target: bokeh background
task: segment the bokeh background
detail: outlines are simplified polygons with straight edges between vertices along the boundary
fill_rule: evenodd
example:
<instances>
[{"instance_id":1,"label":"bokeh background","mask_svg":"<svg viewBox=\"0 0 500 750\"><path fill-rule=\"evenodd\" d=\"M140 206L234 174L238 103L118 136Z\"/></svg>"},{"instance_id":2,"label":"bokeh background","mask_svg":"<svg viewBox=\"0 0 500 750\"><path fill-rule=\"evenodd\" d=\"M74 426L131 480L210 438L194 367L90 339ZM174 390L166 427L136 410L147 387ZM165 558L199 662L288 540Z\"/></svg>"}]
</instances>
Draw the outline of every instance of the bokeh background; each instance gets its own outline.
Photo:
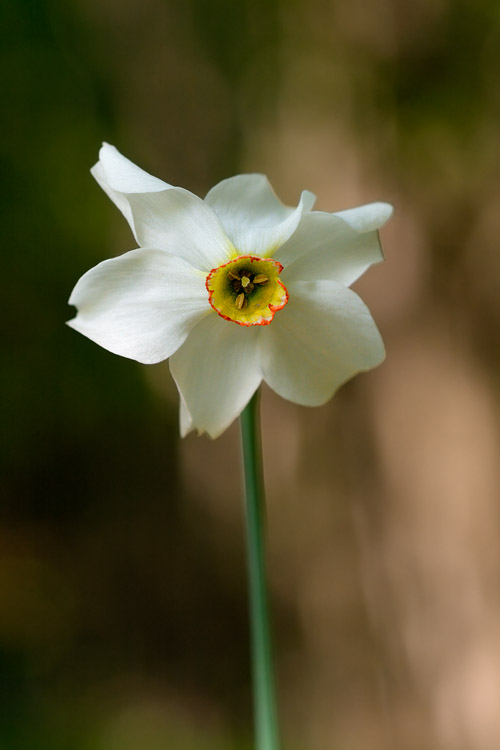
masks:
<instances>
[{"instance_id":1,"label":"bokeh background","mask_svg":"<svg viewBox=\"0 0 500 750\"><path fill-rule=\"evenodd\" d=\"M101 142L106 139L146 170L202 195L218 180L241 171L264 171L285 203L295 204L303 187L318 193L318 208L330 211L380 199L394 203L396 215L381 233L388 262L371 269L356 287L375 315L388 349L386 364L346 385L323 409L306 410L263 392L263 420L269 520L269 561L281 720L288 750L497 750L500 745L500 354L499 242L500 230L500 5L493 0L1 0L0 14L2 322L3 326L0 549L0 749L5 750L246 750L251 747L251 699L238 437L235 424L218 440L178 437L177 396L165 364L147 368L112 355L67 328L69 292L81 274L99 261L133 248L134 242L122 217L89 176Z\"/></svg>"}]
</instances>

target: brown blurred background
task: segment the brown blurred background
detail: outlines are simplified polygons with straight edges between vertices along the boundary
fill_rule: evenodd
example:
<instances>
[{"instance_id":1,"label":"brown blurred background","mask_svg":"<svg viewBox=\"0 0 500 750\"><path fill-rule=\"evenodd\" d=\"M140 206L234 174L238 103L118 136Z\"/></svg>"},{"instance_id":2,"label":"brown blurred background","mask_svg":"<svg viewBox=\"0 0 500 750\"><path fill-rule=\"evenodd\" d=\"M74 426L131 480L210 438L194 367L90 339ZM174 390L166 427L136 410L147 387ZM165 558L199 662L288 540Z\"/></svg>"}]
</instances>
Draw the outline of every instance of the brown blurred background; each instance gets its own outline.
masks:
<instances>
[{"instance_id":1,"label":"brown blurred background","mask_svg":"<svg viewBox=\"0 0 500 750\"><path fill-rule=\"evenodd\" d=\"M135 245L125 222L88 174L102 140L109 141L146 170L203 195L217 180L242 171L265 171L282 199L293 205L304 187L318 193L318 208L331 211L379 199L395 203L395 216L381 234L388 262L373 269L356 285L382 330L388 353L386 364L346 385L328 406L310 411L263 392L263 419L269 513L269 556L281 717L288 750L498 750L500 743L499 265L500 207L500 5L490 0L2 0L0 64L3 291L6 356L1 372L3 407L0 543L0 749L5 750L246 750L251 747L251 696L237 426L216 440L177 437L177 397L165 364L148 368L113 356L64 326L72 312L65 303L77 278L92 265Z\"/></svg>"}]
</instances>

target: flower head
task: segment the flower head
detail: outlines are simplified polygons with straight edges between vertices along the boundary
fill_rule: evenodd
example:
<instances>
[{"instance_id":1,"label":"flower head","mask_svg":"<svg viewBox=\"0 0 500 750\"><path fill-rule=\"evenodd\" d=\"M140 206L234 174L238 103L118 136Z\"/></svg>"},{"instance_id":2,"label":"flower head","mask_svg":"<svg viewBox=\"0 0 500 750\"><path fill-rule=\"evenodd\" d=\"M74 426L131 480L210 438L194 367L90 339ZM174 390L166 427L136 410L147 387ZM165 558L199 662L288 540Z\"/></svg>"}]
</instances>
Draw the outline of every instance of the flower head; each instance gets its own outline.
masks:
<instances>
[{"instance_id":1,"label":"flower head","mask_svg":"<svg viewBox=\"0 0 500 750\"><path fill-rule=\"evenodd\" d=\"M305 190L296 209L281 204L264 175L248 174L226 179L212 188L203 200L184 189L170 185L144 172L106 143L91 173L128 221L140 248L103 262L86 273L76 284L69 301L79 312L68 324L111 352L149 364L170 358L170 368L181 397L181 431L183 435L194 429L216 437L239 415L263 379L279 395L301 405L322 405L351 376L378 365L384 358L383 342L367 307L349 287L371 265L383 259L377 231L393 212L387 203L375 203L336 213L313 212L314 195Z\"/></svg>"}]
</instances>

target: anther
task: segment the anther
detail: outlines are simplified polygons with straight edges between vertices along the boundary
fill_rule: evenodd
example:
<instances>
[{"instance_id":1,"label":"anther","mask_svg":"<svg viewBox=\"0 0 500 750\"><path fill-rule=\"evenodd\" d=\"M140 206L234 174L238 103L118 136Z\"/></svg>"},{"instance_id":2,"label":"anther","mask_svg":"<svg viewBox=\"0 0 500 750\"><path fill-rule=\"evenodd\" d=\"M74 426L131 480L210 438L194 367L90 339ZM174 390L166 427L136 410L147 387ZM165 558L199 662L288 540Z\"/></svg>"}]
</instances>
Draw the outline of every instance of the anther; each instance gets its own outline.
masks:
<instances>
[{"instance_id":1,"label":"anther","mask_svg":"<svg viewBox=\"0 0 500 750\"><path fill-rule=\"evenodd\" d=\"M242 291L236 298L235 302L235 306L239 309L241 310L247 303L245 295Z\"/></svg>"},{"instance_id":2,"label":"anther","mask_svg":"<svg viewBox=\"0 0 500 750\"><path fill-rule=\"evenodd\" d=\"M253 279L253 283L256 284L263 284L267 282L268 281L268 277L263 274L257 274Z\"/></svg>"}]
</instances>

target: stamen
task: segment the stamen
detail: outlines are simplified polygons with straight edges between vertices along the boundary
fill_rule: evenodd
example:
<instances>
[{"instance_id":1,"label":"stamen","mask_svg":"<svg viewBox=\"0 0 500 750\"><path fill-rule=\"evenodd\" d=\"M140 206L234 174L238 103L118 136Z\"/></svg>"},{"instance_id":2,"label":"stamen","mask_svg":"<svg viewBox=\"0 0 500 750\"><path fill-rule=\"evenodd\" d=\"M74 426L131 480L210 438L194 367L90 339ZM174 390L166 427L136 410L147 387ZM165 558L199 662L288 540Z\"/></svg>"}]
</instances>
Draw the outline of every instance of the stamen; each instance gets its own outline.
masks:
<instances>
[{"instance_id":1,"label":"stamen","mask_svg":"<svg viewBox=\"0 0 500 750\"><path fill-rule=\"evenodd\" d=\"M263 274L257 274L253 279L253 283L256 284L263 284L267 282L268 281L268 277Z\"/></svg>"},{"instance_id":2,"label":"stamen","mask_svg":"<svg viewBox=\"0 0 500 750\"><path fill-rule=\"evenodd\" d=\"M241 310L247 303L245 295L242 291L236 298L235 302L235 306L239 309Z\"/></svg>"},{"instance_id":3,"label":"stamen","mask_svg":"<svg viewBox=\"0 0 500 750\"><path fill-rule=\"evenodd\" d=\"M235 280L240 281L240 277L238 271L230 270L228 273L228 277L231 279Z\"/></svg>"}]
</instances>

